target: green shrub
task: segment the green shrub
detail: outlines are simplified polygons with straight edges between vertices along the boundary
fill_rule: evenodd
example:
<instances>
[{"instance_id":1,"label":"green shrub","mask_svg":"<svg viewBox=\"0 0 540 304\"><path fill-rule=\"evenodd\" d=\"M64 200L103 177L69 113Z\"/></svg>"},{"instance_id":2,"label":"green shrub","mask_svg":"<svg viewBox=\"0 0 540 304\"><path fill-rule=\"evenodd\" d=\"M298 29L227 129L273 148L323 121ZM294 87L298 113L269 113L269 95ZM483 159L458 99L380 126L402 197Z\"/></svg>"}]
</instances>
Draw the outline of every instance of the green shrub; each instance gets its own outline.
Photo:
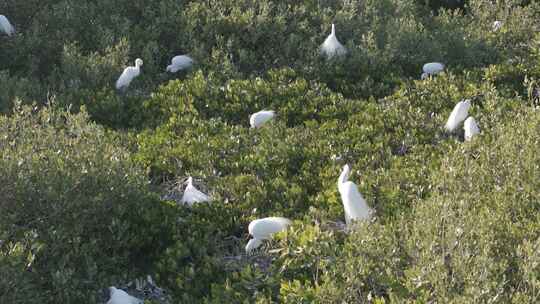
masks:
<instances>
[{"instance_id":1,"label":"green shrub","mask_svg":"<svg viewBox=\"0 0 540 304\"><path fill-rule=\"evenodd\" d=\"M419 78L423 63L442 60L450 69L484 67L524 51L523 45L532 39L540 7L537 4L519 5L519 1L470 1L467 11L442 10L436 16L410 0L301 2L249 1L116 1L114 4L104 0L73 3L69 0L27 1L8 0L0 4L0 10L11 19L20 34L10 38L1 36L0 65L13 79L27 80L34 88L27 101L27 92L18 91L1 103L9 106L15 96L27 102L36 101L43 104L48 96L57 96L57 105L73 104L75 111L82 104L86 105L94 120L116 128L138 126L140 120L128 117L111 117L110 112L122 110L112 106L112 103L122 103L122 98L114 94L114 82L125 66L138 57L144 60L143 72L131 86L128 113L141 112L139 105L157 86L170 79L184 78L187 74L169 75L163 69L174 55L190 53L206 75L213 73L222 79L246 79L264 75L270 69L290 67L308 81L324 82L331 89L353 98L386 97L406 78ZM328 62L319 55L319 47L330 31L330 23L336 23L339 38L349 50L348 57ZM429 6L452 8L464 1L429 1ZM494 20L504 21L503 30L495 32L490 29Z\"/></svg>"},{"instance_id":2,"label":"green shrub","mask_svg":"<svg viewBox=\"0 0 540 304\"><path fill-rule=\"evenodd\" d=\"M76 115L53 109L46 109L36 112L27 107L17 108L12 117L0 117L0 190L2 194L0 218L0 259L7 262L2 267L8 267L8 273L17 274L2 280L2 290L10 290L0 294L2 303L25 303L26 291L30 289L40 303L76 302L96 303L96 290L110 285L116 280L151 264L152 258L166 242L167 238L157 238L165 232L166 216L157 199L149 192L143 171L130 160L130 153L120 145L120 140L115 136L108 134L99 126L89 123L87 115L83 114Z\"/></svg>"},{"instance_id":3,"label":"green shrub","mask_svg":"<svg viewBox=\"0 0 540 304\"><path fill-rule=\"evenodd\" d=\"M428 7L436 12L441 8L446 9L458 9L456 8L464 9L466 5L467 5L469 1L467 0L417 0L415 1L421 5L429 6Z\"/></svg>"},{"instance_id":4,"label":"green shrub","mask_svg":"<svg viewBox=\"0 0 540 304\"><path fill-rule=\"evenodd\" d=\"M11 76L7 71L0 71L0 113L7 114L11 112L14 104L17 102L24 102L26 104L30 103L38 97L41 89L38 84L34 83L30 80L25 78L19 78Z\"/></svg>"},{"instance_id":5,"label":"green shrub","mask_svg":"<svg viewBox=\"0 0 540 304\"><path fill-rule=\"evenodd\" d=\"M219 262L223 255L237 255L245 244L241 243L222 251L220 238L227 236L242 238L250 220L264 216L281 215L296 219L304 217L308 211L321 222L342 220L343 210L336 186L336 180L343 163L354 163L355 173L352 177L371 206L377 210L380 223L390 224L403 213L408 213L413 201L430 197L432 189L429 178L433 170L437 170L446 151L459 143L456 137L445 135L441 128L456 102L463 98L485 94L484 99L494 102L475 105L471 111L483 124L493 113L492 122L505 118L503 108L511 109L510 102L497 95L493 87L479 81L480 76L472 75L465 79L450 74L422 82L412 82L384 100L351 100L330 92L322 85L307 81L287 69L271 71L265 78L225 81L197 72L192 79L172 82L161 88L146 105L156 127L139 134L137 160L150 169L155 181L181 176L198 176L205 182L215 200L214 204L227 204L226 209L236 222L222 222L220 214L206 215L216 221L209 223L193 214L193 224L186 218L189 238L185 236L186 228L177 231L175 246L165 254L161 262L162 276L184 301L200 297L209 285L213 286L209 301L220 295L226 297L249 296L252 301L263 295L267 299L278 299L279 280L304 282L316 266L306 268L302 266L309 258L301 255L288 258L300 262L285 262L284 270L261 274L244 263L237 271L225 276L219 275L223 267ZM248 114L262 108L276 109L278 114L275 120L259 129L248 129ZM189 271L174 271L183 266L176 263L188 256L203 257L189 260ZM259 294L242 282L258 276ZM316 246L305 246L307 251L315 250L314 255L323 257ZM194 250L204 250L205 254L187 254ZM282 246L286 252L296 245ZM311 231L309 226L301 230Z\"/></svg>"},{"instance_id":6,"label":"green shrub","mask_svg":"<svg viewBox=\"0 0 540 304\"><path fill-rule=\"evenodd\" d=\"M230 235L240 234L243 227L239 225L240 215L234 205L216 202L212 204L199 204L191 208L179 206L176 213L177 221L170 224L172 233L171 239L174 243L161 253L160 259L156 265L157 279L172 292L177 302L199 302L208 294L212 283L220 286L233 275L226 268L226 258L239 254L238 242Z\"/></svg>"},{"instance_id":7,"label":"green shrub","mask_svg":"<svg viewBox=\"0 0 540 304\"><path fill-rule=\"evenodd\" d=\"M324 256L336 259L333 266L323 270L319 280L291 280L282 289L283 298L292 303L302 303L301 299L312 299L311 302L361 302L382 298L395 302L418 301L437 301L454 303L494 301L498 303L519 302L535 302L538 298L538 256L535 252L538 245L538 228L540 224L538 214L539 183L538 156L536 152L539 143L540 117L539 112L526 107L514 112L514 119L485 129L483 134L471 143L455 146L444 159L439 170L432 172L431 182L436 191L432 197L426 200L418 200L412 213L404 216L393 224L382 226L377 223L362 226L347 239L341 252ZM284 257L282 263L290 263L291 257ZM305 262L312 261L307 256Z\"/></svg>"},{"instance_id":8,"label":"green shrub","mask_svg":"<svg viewBox=\"0 0 540 304\"><path fill-rule=\"evenodd\" d=\"M540 80L539 2L517 0L417 1L390 0L308 1L140 1L9 0L0 2L0 12L8 16L19 32L13 36L0 35L0 111L8 116L0 117L0 303L104 303L104 287L124 283L143 274L150 274L180 303L364 303L411 302L470 303L538 303L538 196L538 148ZM348 231L343 231L343 207L335 182L345 162L353 166L352 178L377 217ZM249 221L265 216L284 216L295 220L289 231L277 234L251 255L244 254ZM470 114L479 122L482 134L470 142L464 142L462 126L452 135L442 129L454 105L462 99L472 99ZM213 201L189 207L164 199L170 183L193 175L197 186L211 195ZM327 61L318 50L335 22L339 40L349 49L346 56ZM113 85L124 68L140 56L144 61L142 72L124 94L116 91ZM187 53L195 59L195 68L175 74L165 73L165 67L173 56ZM262 128L249 129L249 114L265 109L276 110L277 116ZM424 62L443 61L445 73L419 81ZM501 29L493 29L494 20L502 21Z\"/></svg>"}]
</instances>

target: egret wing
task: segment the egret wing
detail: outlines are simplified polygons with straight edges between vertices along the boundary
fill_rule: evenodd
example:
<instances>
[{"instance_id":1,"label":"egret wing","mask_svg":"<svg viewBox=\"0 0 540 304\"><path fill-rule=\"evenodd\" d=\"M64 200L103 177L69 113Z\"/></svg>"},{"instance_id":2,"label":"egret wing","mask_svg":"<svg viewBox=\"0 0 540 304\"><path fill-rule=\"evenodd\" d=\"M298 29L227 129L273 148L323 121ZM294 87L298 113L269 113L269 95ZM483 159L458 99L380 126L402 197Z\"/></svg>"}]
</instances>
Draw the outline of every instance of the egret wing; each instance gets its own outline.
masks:
<instances>
[{"instance_id":1,"label":"egret wing","mask_svg":"<svg viewBox=\"0 0 540 304\"><path fill-rule=\"evenodd\" d=\"M345 219L350 222L354 220L366 220L371 217L372 211L369 207L359 191L356 185L352 182L347 182L342 185L341 189L345 212Z\"/></svg>"},{"instance_id":2,"label":"egret wing","mask_svg":"<svg viewBox=\"0 0 540 304\"><path fill-rule=\"evenodd\" d=\"M192 186L188 186L185 190L183 195L182 200L183 203L187 203L190 205L194 203L210 201L210 197Z\"/></svg>"},{"instance_id":3,"label":"egret wing","mask_svg":"<svg viewBox=\"0 0 540 304\"><path fill-rule=\"evenodd\" d=\"M118 79L116 83L116 88L119 89L123 87L128 86L134 77L133 72L131 67L126 67Z\"/></svg>"},{"instance_id":4,"label":"egret wing","mask_svg":"<svg viewBox=\"0 0 540 304\"><path fill-rule=\"evenodd\" d=\"M286 218L278 217L270 217L253 221L248 228L251 235L258 239L266 239L270 238L272 234L288 229L287 228L292 222Z\"/></svg>"},{"instance_id":5,"label":"egret wing","mask_svg":"<svg viewBox=\"0 0 540 304\"><path fill-rule=\"evenodd\" d=\"M7 35L10 36L13 34L14 34L15 30L14 28L9 21L4 15L0 15L0 26Z\"/></svg>"},{"instance_id":6,"label":"egret wing","mask_svg":"<svg viewBox=\"0 0 540 304\"><path fill-rule=\"evenodd\" d=\"M464 101L460 101L454 108L451 113L449 117L445 126L446 130L451 131L455 130L458 125L467 118L470 105L468 102Z\"/></svg>"}]
</instances>

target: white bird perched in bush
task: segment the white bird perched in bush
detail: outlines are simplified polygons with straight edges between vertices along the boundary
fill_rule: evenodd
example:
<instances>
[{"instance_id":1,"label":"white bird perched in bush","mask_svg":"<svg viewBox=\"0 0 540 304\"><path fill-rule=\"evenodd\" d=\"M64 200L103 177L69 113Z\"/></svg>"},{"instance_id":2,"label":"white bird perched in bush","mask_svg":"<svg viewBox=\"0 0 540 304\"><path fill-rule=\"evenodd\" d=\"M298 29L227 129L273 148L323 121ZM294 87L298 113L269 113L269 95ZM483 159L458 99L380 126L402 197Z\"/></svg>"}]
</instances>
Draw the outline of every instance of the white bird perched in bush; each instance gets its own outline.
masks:
<instances>
[{"instance_id":1,"label":"white bird perched in bush","mask_svg":"<svg viewBox=\"0 0 540 304\"><path fill-rule=\"evenodd\" d=\"M186 203L190 206L196 203L202 202L206 202L210 200L210 197L207 195L198 190L193 184L193 179L190 175L187 180L186 183L187 185L184 191L184 193L181 200L182 203Z\"/></svg>"},{"instance_id":2,"label":"white bird perched in bush","mask_svg":"<svg viewBox=\"0 0 540 304\"><path fill-rule=\"evenodd\" d=\"M122 89L126 89L130 84L133 79L140 75L140 68L143 64L143 63L142 59L138 58L135 61L135 66L130 66L124 69L123 73L121 74L116 83L116 89L120 90Z\"/></svg>"},{"instance_id":3,"label":"white bird perched in bush","mask_svg":"<svg viewBox=\"0 0 540 304\"><path fill-rule=\"evenodd\" d=\"M263 240L270 239L272 234L280 232L286 230L292 223L289 219L281 217L269 217L265 218L254 220L249 224L248 228L249 234L253 236L253 238L249 240L245 248L247 253L257 248L261 245Z\"/></svg>"},{"instance_id":4,"label":"white bird perched in bush","mask_svg":"<svg viewBox=\"0 0 540 304\"><path fill-rule=\"evenodd\" d=\"M449 132L453 132L458 126L458 125L466 119L468 115L468 111L471 105L470 101L471 100L467 99L461 101L456 104L451 113L449 117L445 126L445 129Z\"/></svg>"},{"instance_id":5,"label":"white bird perched in bush","mask_svg":"<svg viewBox=\"0 0 540 304\"><path fill-rule=\"evenodd\" d=\"M352 182L348 180L350 173L350 168L347 163L343 168L343 169L338 179L338 189L344 206L346 225L351 225L353 221L358 220L369 220L373 214L373 210L369 207L359 191L357 185Z\"/></svg>"},{"instance_id":6,"label":"white bird perched in bush","mask_svg":"<svg viewBox=\"0 0 540 304\"><path fill-rule=\"evenodd\" d=\"M440 73L444 70L445 66L444 64L437 62L430 62L432 63L427 63L423 65L423 72L421 76L421 79L424 79L431 75L436 75Z\"/></svg>"},{"instance_id":7,"label":"white bird perched in bush","mask_svg":"<svg viewBox=\"0 0 540 304\"><path fill-rule=\"evenodd\" d=\"M109 287L110 297L109 302L108 300L107 304L141 304L144 302L143 301L137 298L130 295L124 291L113 286Z\"/></svg>"},{"instance_id":8,"label":"white bird perched in bush","mask_svg":"<svg viewBox=\"0 0 540 304\"><path fill-rule=\"evenodd\" d=\"M171 63L171 64L167 66L166 71L168 72L175 73L179 71L180 70L188 69L192 67L194 60L190 57L186 55L180 55L172 58Z\"/></svg>"},{"instance_id":9,"label":"white bird perched in bush","mask_svg":"<svg viewBox=\"0 0 540 304\"><path fill-rule=\"evenodd\" d=\"M264 110L253 114L250 117L250 122L251 128L257 128L261 126L265 123L272 119L275 115L275 112L271 110Z\"/></svg>"},{"instance_id":10,"label":"white bird perched in bush","mask_svg":"<svg viewBox=\"0 0 540 304\"><path fill-rule=\"evenodd\" d=\"M335 26L336 25L332 24L331 34L327 37L321 46L321 52L322 54L327 56L328 60L334 57L335 56L341 56L346 54L347 50L338 40L335 33Z\"/></svg>"},{"instance_id":11,"label":"white bird perched in bush","mask_svg":"<svg viewBox=\"0 0 540 304\"><path fill-rule=\"evenodd\" d=\"M495 31L499 31L503 24L503 22L499 20L497 20L493 22L492 26L492 30Z\"/></svg>"},{"instance_id":12,"label":"white bird perched in bush","mask_svg":"<svg viewBox=\"0 0 540 304\"><path fill-rule=\"evenodd\" d=\"M477 123L473 117L471 116L466 119L464 123L464 137L466 141L468 141L472 140L472 137L480 133L480 130Z\"/></svg>"},{"instance_id":13,"label":"white bird perched in bush","mask_svg":"<svg viewBox=\"0 0 540 304\"><path fill-rule=\"evenodd\" d=\"M5 33L9 36L13 35L15 33L15 29L14 28L7 18L3 15L0 15L0 31L4 32Z\"/></svg>"}]
</instances>

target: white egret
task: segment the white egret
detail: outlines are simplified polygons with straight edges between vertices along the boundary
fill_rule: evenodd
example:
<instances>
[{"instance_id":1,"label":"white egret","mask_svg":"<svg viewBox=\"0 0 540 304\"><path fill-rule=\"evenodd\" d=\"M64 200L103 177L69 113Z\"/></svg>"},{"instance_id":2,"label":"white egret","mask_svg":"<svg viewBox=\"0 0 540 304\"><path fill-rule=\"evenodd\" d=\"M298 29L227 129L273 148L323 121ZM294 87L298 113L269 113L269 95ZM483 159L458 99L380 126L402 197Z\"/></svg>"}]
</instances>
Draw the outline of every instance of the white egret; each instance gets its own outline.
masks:
<instances>
[{"instance_id":1,"label":"white egret","mask_svg":"<svg viewBox=\"0 0 540 304\"><path fill-rule=\"evenodd\" d=\"M501 29L503 24L503 22L499 20L497 20L493 22L492 27L492 31L497 31Z\"/></svg>"},{"instance_id":2,"label":"white egret","mask_svg":"<svg viewBox=\"0 0 540 304\"><path fill-rule=\"evenodd\" d=\"M113 286L109 287L110 297L109 302L108 300L107 304L141 304L144 302L143 301L137 298L130 295L124 291Z\"/></svg>"},{"instance_id":3,"label":"white egret","mask_svg":"<svg viewBox=\"0 0 540 304\"><path fill-rule=\"evenodd\" d=\"M271 110L264 110L253 114L250 117L250 122L251 128L257 128L261 126L265 123L272 119L275 115L275 112Z\"/></svg>"},{"instance_id":4,"label":"white egret","mask_svg":"<svg viewBox=\"0 0 540 304\"><path fill-rule=\"evenodd\" d=\"M468 115L468 111L471 105L470 101L471 100L467 99L461 101L456 104L449 117L445 126L445 129L449 132L453 132L458 126L458 125L466 119Z\"/></svg>"},{"instance_id":5,"label":"white egret","mask_svg":"<svg viewBox=\"0 0 540 304\"><path fill-rule=\"evenodd\" d=\"M350 173L350 167L346 164L343 169L338 179L338 189L343 203L345 214L345 218L347 226L351 226L352 221L359 220L369 220L373 214L373 210L369 207L359 191L357 185L352 182L348 180Z\"/></svg>"},{"instance_id":6,"label":"white egret","mask_svg":"<svg viewBox=\"0 0 540 304\"><path fill-rule=\"evenodd\" d=\"M7 18L3 15L0 15L0 31L3 32L9 36L13 35L15 33L15 29L14 28Z\"/></svg>"},{"instance_id":7,"label":"white egret","mask_svg":"<svg viewBox=\"0 0 540 304\"><path fill-rule=\"evenodd\" d=\"M326 55L328 59L330 59L335 56L341 56L346 54L347 50L338 40L335 33L335 26L336 25L332 24L331 34L327 37L321 46L321 54Z\"/></svg>"},{"instance_id":8,"label":"white egret","mask_svg":"<svg viewBox=\"0 0 540 304\"><path fill-rule=\"evenodd\" d=\"M186 183L187 185L184 191L184 193L182 197L181 202L186 204L186 203L190 206L191 206L195 203L204 202L210 201L210 197L207 195L198 190L193 184L193 180L191 176L187 179Z\"/></svg>"},{"instance_id":9,"label":"white egret","mask_svg":"<svg viewBox=\"0 0 540 304\"><path fill-rule=\"evenodd\" d=\"M249 240L245 248L248 253L261 245L263 240L270 239L272 234L280 232L286 230L292 223L289 219L281 217L268 217L266 218L254 220L249 224L248 228L249 234L253 236L253 238Z\"/></svg>"},{"instance_id":10,"label":"white egret","mask_svg":"<svg viewBox=\"0 0 540 304\"><path fill-rule=\"evenodd\" d=\"M191 68L194 62L194 60L190 57L186 55L180 55L172 58L171 63L171 64L167 66L166 71L168 72L175 73L181 70L187 69Z\"/></svg>"},{"instance_id":11,"label":"white egret","mask_svg":"<svg viewBox=\"0 0 540 304\"><path fill-rule=\"evenodd\" d=\"M140 68L143 64L143 63L142 59L138 58L135 61L135 66L130 66L124 69L123 73L121 74L116 83L116 89L120 90L122 89L126 89L130 84L133 79L140 75Z\"/></svg>"},{"instance_id":12,"label":"white egret","mask_svg":"<svg viewBox=\"0 0 540 304\"><path fill-rule=\"evenodd\" d=\"M444 64L437 62L430 62L432 63L427 63L423 65L423 72L421 76L421 79L424 79L431 75L436 75L440 73L444 70L445 66Z\"/></svg>"},{"instance_id":13,"label":"white egret","mask_svg":"<svg viewBox=\"0 0 540 304\"><path fill-rule=\"evenodd\" d=\"M464 137L466 141L468 141L472 140L472 137L480 133L480 130L477 123L473 117L471 116L466 119L464 123Z\"/></svg>"}]
</instances>

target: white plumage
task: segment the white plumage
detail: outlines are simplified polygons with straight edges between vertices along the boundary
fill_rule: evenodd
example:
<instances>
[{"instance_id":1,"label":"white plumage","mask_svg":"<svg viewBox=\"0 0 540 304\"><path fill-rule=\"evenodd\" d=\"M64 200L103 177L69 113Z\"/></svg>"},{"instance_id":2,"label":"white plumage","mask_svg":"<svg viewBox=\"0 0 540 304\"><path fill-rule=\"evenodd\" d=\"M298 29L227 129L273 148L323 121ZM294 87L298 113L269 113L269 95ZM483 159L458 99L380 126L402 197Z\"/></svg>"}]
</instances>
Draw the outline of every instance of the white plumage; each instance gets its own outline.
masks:
<instances>
[{"instance_id":1,"label":"white plumage","mask_svg":"<svg viewBox=\"0 0 540 304\"><path fill-rule=\"evenodd\" d=\"M0 30L9 36L13 35L15 33L15 29L14 28L7 18L3 15L0 15Z\"/></svg>"},{"instance_id":2,"label":"white plumage","mask_svg":"<svg viewBox=\"0 0 540 304\"><path fill-rule=\"evenodd\" d=\"M248 253L257 248L262 244L262 239L259 239L253 238L249 240L245 248L246 253Z\"/></svg>"},{"instance_id":3,"label":"white plumage","mask_svg":"<svg viewBox=\"0 0 540 304\"><path fill-rule=\"evenodd\" d=\"M110 294L110 298L107 304L141 304L144 302L143 301L137 298L130 295L124 291L113 286L114 287L109 287Z\"/></svg>"},{"instance_id":4,"label":"white plumage","mask_svg":"<svg viewBox=\"0 0 540 304\"><path fill-rule=\"evenodd\" d=\"M344 206L346 225L351 225L353 221L360 220L366 220L370 219L374 211L369 207L359 191L356 184L348 180L350 173L350 169L349 165L345 165L338 179L338 189Z\"/></svg>"},{"instance_id":5,"label":"white plumage","mask_svg":"<svg viewBox=\"0 0 540 304\"><path fill-rule=\"evenodd\" d=\"M460 101L456 104L447 121L445 128L448 132L453 132L458 126L458 125L466 119L468 115L468 111L471 105L469 99L468 99Z\"/></svg>"},{"instance_id":6,"label":"white plumage","mask_svg":"<svg viewBox=\"0 0 540 304\"><path fill-rule=\"evenodd\" d=\"M268 217L266 218L258 219L251 222L248 227L249 234L253 236L253 237L248 243L245 248L246 252L250 252L258 247L262 244L262 240L269 239L271 238L272 234L280 232L286 230L288 226L292 224L292 223L289 219L281 217Z\"/></svg>"},{"instance_id":7,"label":"white plumage","mask_svg":"<svg viewBox=\"0 0 540 304\"><path fill-rule=\"evenodd\" d=\"M503 24L502 21L498 20L494 21L492 25L492 29L493 31L497 31L500 30Z\"/></svg>"},{"instance_id":8,"label":"white plumage","mask_svg":"<svg viewBox=\"0 0 540 304\"><path fill-rule=\"evenodd\" d=\"M168 72L175 73L179 71L180 70L188 69L192 67L193 63L194 62L192 58L186 55L180 55L172 58L171 63L171 64L167 66L166 71Z\"/></svg>"},{"instance_id":9,"label":"white plumage","mask_svg":"<svg viewBox=\"0 0 540 304\"><path fill-rule=\"evenodd\" d=\"M140 68L143 64L143 63L142 59L138 58L135 61L135 66L130 66L124 69L123 73L121 74L116 83L116 89L120 90L121 89L125 89L129 86L133 79L140 75Z\"/></svg>"},{"instance_id":10,"label":"white plumage","mask_svg":"<svg viewBox=\"0 0 540 304\"><path fill-rule=\"evenodd\" d=\"M466 119L464 123L464 137L466 141L468 141L472 140L472 137L480 133L480 130L477 123L473 117L471 116Z\"/></svg>"},{"instance_id":11,"label":"white plumage","mask_svg":"<svg viewBox=\"0 0 540 304\"><path fill-rule=\"evenodd\" d=\"M431 75L436 75L443 71L445 67L445 65L441 63L437 62L430 62L432 63L428 63L424 64L423 69L423 74L421 75L421 79L424 79Z\"/></svg>"},{"instance_id":12,"label":"white plumage","mask_svg":"<svg viewBox=\"0 0 540 304\"><path fill-rule=\"evenodd\" d=\"M341 56L346 54L347 50L338 40L335 33L335 26L336 25L332 24L331 34L327 37L321 46L321 54L326 55L328 59L332 58L335 56Z\"/></svg>"},{"instance_id":13,"label":"white plumage","mask_svg":"<svg viewBox=\"0 0 540 304\"><path fill-rule=\"evenodd\" d=\"M251 128L257 128L261 126L265 123L270 120L275 116L275 112L271 110L264 110L253 114L250 117L250 122Z\"/></svg>"},{"instance_id":14,"label":"white plumage","mask_svg":"<svg viewBox=\"0 0 540 304\"><path fill-rule=\"evenodd\" d=\"M209 201L210 197L200 191L193 185L193 181L192 177L189 177L187 181L187 185L184 191L184 193L182 197L181 202L189 205L190 206L194 204L194 203L205 202Z\"/></svg>"}]
</instances>

